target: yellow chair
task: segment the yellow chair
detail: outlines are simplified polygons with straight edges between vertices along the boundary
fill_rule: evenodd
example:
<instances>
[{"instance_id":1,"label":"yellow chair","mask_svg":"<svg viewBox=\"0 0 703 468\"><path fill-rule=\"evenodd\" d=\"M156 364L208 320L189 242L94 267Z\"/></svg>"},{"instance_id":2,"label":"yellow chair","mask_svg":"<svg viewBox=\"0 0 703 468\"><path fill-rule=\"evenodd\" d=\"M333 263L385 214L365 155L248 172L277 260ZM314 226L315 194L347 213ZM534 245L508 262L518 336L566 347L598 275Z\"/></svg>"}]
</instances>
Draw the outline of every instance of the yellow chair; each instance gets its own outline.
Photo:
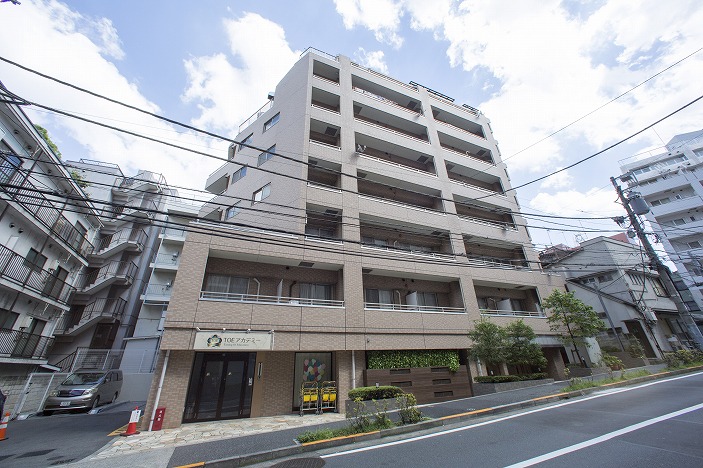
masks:
<instances>
[{"instance_id":1,"label":"yellow chair","mask_svg":"<svg viewBox=\"0 0 703 468\"><path fill-rule=\"evenodd\" d=\"M305 411L315 411L316 414L319 413L319 390L317 382L303 382L301 387L300 396L300 416L303 416Z\"/></svg>"},{"instance_id":2,"label":"yellow chair","mask_svg":"<svg viewBox=\"0 0 703 468\"><path fill-rule=\"evenodd\" d=\"M321 383L320 390L321 401L320 402L320 412L322 412L326 409L331 409L336 411L337 405L337 392L336 381L325 381Z\"/></svg>"}]
</instances>

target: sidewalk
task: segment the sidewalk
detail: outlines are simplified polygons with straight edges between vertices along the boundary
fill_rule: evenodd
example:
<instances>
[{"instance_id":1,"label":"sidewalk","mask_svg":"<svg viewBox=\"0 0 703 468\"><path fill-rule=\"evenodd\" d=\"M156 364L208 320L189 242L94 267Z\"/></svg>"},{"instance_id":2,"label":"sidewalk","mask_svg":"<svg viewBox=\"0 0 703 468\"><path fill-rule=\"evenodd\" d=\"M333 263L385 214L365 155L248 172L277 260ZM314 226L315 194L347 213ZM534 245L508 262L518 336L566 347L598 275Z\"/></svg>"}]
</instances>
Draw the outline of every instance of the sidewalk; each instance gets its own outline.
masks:
<instances>
[{"instance_id":1,"label":"sidewalk","mask_svg":"<svg viewBox=\"0 0 703 468\"><path fill-rule=\"evenodd\" d=\"M119 437L96 453L85 459L68 466L113 467L172 467L222 459L268 453L283 449L294 451L302 447L294 439L302 432L323 427L341 427L347 425L344 415L335 413L326 413L322 415L287 415L272 417L185 424L179 428L145 433L125 438ZM546 397L561 393L563 388L569 385L568 380L534 387L420 406L424 415L434 420L481 410L499 411L538 404ZM664 365L645 367L652 373L660 372ZM592 377L596 380L607 378L607 374ZM351 443L354 439L343 442Z\"/></svg>"}]
</instances>

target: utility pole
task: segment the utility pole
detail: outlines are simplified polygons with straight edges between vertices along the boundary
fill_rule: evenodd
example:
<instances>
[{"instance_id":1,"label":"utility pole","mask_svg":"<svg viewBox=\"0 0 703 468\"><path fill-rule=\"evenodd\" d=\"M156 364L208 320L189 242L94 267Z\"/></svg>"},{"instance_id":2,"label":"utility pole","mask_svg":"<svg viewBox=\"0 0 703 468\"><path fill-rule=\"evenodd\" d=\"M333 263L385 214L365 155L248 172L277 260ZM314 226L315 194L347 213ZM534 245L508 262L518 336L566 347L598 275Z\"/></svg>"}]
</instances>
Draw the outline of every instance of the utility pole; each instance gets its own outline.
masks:
<instances>
[{"instance_id":1,"label":"utility pole","mask_svg":"<svg viewBox=\"0 0 703 468\"><path fill-rule=\"evenodd\" d=\"M630 201L624 194L621 187L617 183L615 178L611 177L611 182L615 189L622 204L626 210L628 217L635 232L646 252L652 264L658 272L663 285L667 293L674 303L679 314L686 324L690 334L693 336L696 346L699 350L703 350L703 335L689 312L673 282L669 268L663 263L654 249L645 233L642 225L639 219L630 206Z\"/></svg>"}]
</instances>

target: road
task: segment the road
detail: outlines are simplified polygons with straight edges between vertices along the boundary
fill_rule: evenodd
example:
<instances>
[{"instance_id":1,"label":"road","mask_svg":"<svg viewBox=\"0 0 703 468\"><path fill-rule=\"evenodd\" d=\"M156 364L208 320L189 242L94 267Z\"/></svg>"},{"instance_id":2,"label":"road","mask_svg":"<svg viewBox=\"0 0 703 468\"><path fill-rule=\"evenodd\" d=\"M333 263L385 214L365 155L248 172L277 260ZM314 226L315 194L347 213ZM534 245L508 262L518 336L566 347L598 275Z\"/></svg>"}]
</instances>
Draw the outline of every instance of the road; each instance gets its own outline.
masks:
<instances>
[{"instance_id":1,"label":"road","mask_svg":"<svg viewBox=\"0 0 703 468\"><path fill-rule=\"evenodd\" d=\"M636 467L703 467L703 373L696 373L628 388L604 391L582 398L500 417L477 424L350 450L334 449L319 454L328 467L384 466L410 468L479 466L484 467L524 467L533 465L574 468L599 466Z\"/></svg>"},{"instance_id":2,"label":"road","mask_svg":"<svg viewBox=\"0 0 703 468\"><path fill-rule=\"evenodd\" d=\"M127 423L132 407L121 405L111 409L105 407L100 413L92 415L84 413L57 413L49 417L37 416L21 421L10 421L7 432L8 440L0 442L0 466L29 468L60 465L86 457L99 449L113 439L108 434Z\"/></svg>"}]
</instances>

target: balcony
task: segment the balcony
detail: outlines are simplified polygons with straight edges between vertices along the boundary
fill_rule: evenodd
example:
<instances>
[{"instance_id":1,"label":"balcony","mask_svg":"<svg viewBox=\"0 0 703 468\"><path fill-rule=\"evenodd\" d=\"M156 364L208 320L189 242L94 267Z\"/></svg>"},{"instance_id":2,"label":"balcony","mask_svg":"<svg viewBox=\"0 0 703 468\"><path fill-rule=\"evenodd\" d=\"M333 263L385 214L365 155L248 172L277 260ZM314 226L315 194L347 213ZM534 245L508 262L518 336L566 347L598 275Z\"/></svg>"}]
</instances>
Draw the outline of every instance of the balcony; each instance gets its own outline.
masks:
<instances>
[{"instance_id":1,"label":"balcony","mask_svg":"<svg viewBox=\"0 0 703 468\"><path fill-rule=\"evenodd\" d=\"M481 316L533 317L544 318L546 317L540 305L537 292L535 288L520 286L483 282L474 280L474 288Z\"/></svg>"},{"instance_id":2,"label":"balcony","mask_svg":"<svg viewBox=\"0 0 703 468\"><path fill-rule=\"evenodd\" d=\"M255 295L249 294L227 293L208 291L201 291L200 296L200 300L214 301L248 303L252 303L272 305L299 306L312 306L332 308L343 308L345 301L295 297Z\"/></svg>"},{"instance_id":3,"label":"balcony","mask_svg":"<svg viewBox=\"0 0 703 468\"><path fill-rule=\"evenodd\" d=\"M86 233L76 227L66 218L61 214L61 210L41 192L46 190L46 187L38 187L29 181L29 174L19 170L16 164L4 153L0 153L0 189L11 199L18 204L58 239L64 243L73 251L85 259L89 253L93 251L93 246L86 237Z\"/></svg>"},{"instance_id":4,"label":"balcony","mask_svg":"<svg viewBox=\"0 0 703 468\"><path fill-rule=\"evenodd\" d=\"M502 197L507 197L503 192L503 187L500 178L495 176L462 166L453 163L445 162L448 176L451 181L481 192Z\"/></svg>"},{"instance_id":5,"label":"balcony","mask_svg":"<svg viewBox=\"0 0 703 468\"><path fill-rule=\"evenodd\" d=\"M389 76L385 75L370 68L365 68L355 62L351 62L351 65L372 75L372 76L380 78L386 81L395 85L400 86L412 92L417 92L417 87L407 83L402 82Z\"/></svg>"},{"instance_id":6,"label":"balcony","mask_svg":"<svg viewBox=\"0 0 703 468\"><path fill-rule=\"evenodd\" d=\"M341 243L341 239L342 231L341 227L342 219L340 210L330 209L315 205L307 204L306 215L305 236L306 240L314 240Z\"/></svg>"},{"instance_id":7,"label":"balcony","mask_svg":"<svg viewBox=\"0 0 703 468\"><path fill-rule=\"evenodd\" d=\"M157 270L169 270L173 271L177 270L180 262L180 256L178 251L173 253L158 253L153 259L150 266Z\"/></svg>"},{"instance_id":8,"label":"balcony","mask_svg":"<svg viewBox=\"0 0 703 468\"><path fill-rule=\"evenodd\" d=\"M461 298L460 287L458 281L431 281L416 279L411 280L394 277L368 274L363 274L364 298L364 309L369 310L407 312L462 314L466 312Z\"/></svg>"},{"instance_id":9,"label":"balcony","mask_svg":"<svg viewBox=\"0 0 703 468\"><path fill-rule=\"evenodd\" d=\"M391 253L405 255L414 255L454 261L455 257L452 252L448 231L436 230L416 225L406 224L399 224L385 220L379 220L367 219L367 216L360 216L361 247L387 251Z\"/></svg>"},{"instance_id":10,"label":"balcony","mask_svg":"<svg viewBox=\"0 0 703 468\"><path fill-rule=\"evenodd\" d=\"M313 78L323 81L336 86L339 86L339 69L322 62L313 59L313 68L312 72Z\"/></svg>"},{"instance_id":11,"label":"balcony","mask_svg":"<svg viewBox=\"0 0 703 468\"><path fill-rule=\"evenodd\" d=\"M354 116L356 120L375 127L382 129L386 132L390 132L402 137L413 139L425 143L429 143L429 138L426 127L407 119L399 117L394 115L354 101Z\"/></svg>"},{"instance_id":12,"label":"balcony","mask_svg":"<svg viewBox=\"0 0 703 468\"><path fill-rule=\"evenodd\" d=\"M422 115L421 103L417 97L412 98L404 94L398 92L386 87L352 74L352 88L354 92L362 94L371 99L378 101L406 112L409 112L418 115Z\"/></svg>"},{"instance_id":13,"label":"balcony","mask_svg":"<svg viewBox=\"0 0 703 468\"><path fill-rule=\"evenodd\" d=\"M217 194L224 192L229 185L229 181L230 177L229 172L232 167L240 167L237 165L232 166L230 162L226 162L209 175L206 181L205 190L212 193Z\"/></svg>"},{"instance_id":14,"label":"balcony","mask_svg":"<svg viewBox=\"0 0 703 468\"><path fill-rule=\"evenodd\" d=\"M655 230L661 230L665 231L665 235L669 240L690 236L694 233L699 233L703 232L703 219L698 219L695 221L690 221L690 216L686 217L682 216L682 218L685 218L688 222L684 224L675 225L673 220L665 221L661 221L657 227L655 224ZM687 248L682 248L676 250L686 250Z\"/></svg>"},{"instance_id":15,"label":"balcony","mask_svg":"<svg viewBox=\"0 0 703 468\"><path fill-rule=\"evenodd\" d=\"M314 186L338 192L340 192L340 179L341 165L328 162L328 161L313 159L308 159L308 186Z\"/></svg>"},{"instance_id":16,"label":"balcony","mask_svg":"<svg viewBox=\"0 0 703 468\"><path fill-rule=\"evenodd\" d=\"M91 294L101 289L111 285L124 286L128 286L132 284L138 267L134 262L121 261L108 262L107 264L86 274L79 275L79 281L83 286L78 290L82 294Z\"/></svg>"},{"instance_id":17,"label":"balcony","mask_svg":"<svg viewBox=\"0 0 703 468\"><path fill-rule=\"evenodd\" d=\"M35 293L37 297L51 299L63 305L67 305L75 288L56 276L49 272L38 268L24 257L5 247L0 245L0 278L7 281L13 285L17 285Z\"/></svg>"},{"instance_id":18,"label":"balcony","mask_svg":"<svg viewBox=\"0 0 703 468\"><path fill-rule=\"evenodd\" d=\"M102 211L103 220L112 224L120 224L124 222L131 222L141 220L150 220L154 219L159 207L154 200L146 199L133 199L124 205L110 205L105 207Z\"/></svg>"},{"instance_id":19,"label":"balcony","mask_svg":"<svg viewBox=\"0 0 703 468\"><path fill-rule=\"evenodd\" d=\"M95 250L91 257L92 258L104 259L124 251L141 252L143 249L148 236L143 229L138 228L136 229L124 229L103 237L96 243Z\"/></svg>"},{"instance_id":20,"label":"balcony","mask_svg":"<svg viewBox=\"0 0 703 468\"><path fill-rule=\"evenodd\" d=\"M148 283L143 290L141 298L145 303L152 304L166 304L170 299L172 291L172 282L162 284L156 284Z\"/></svg>"},{"instance_id":21,"label":"balcony","mask_svg":"<svg viewBox=\"0 0 703 468\"><path fill-rule=\"evenodd\" d=\"M163 175L149 171L139 171L135 177L123 177L117 180L113 190L119 192L128 192L132 190L147 191L161 191L163 187L167 185Z\"/></svg>"},{"instance_id":22,"label":"balcony","mask_svg":"<svg viewBox=\"0 0 703 468\"><path fill-rule=\"evenodd\" d=\"M312 90L311 101L311 105L314 107L320 108L333 113L339 114L340 110L340 97L332 93L313 87Z\"/></svg>"},{"instance_id":23,"label":"balcony","mask_svg":"<svg viewBox=\"0 0 703 468\"><path fill-rule=\"evenodd\" d=\"M17 359L45 360L55 338L27 333L17 330L2 328L0 331L0 357L7 357Z\"/></svg>"},{"instance_id":24,"label":"balcony","mask_svg":"<svg viewBox=\"0 0 703 468\"><path fill-rule=\"evenodd\" d=\"M469 264L481 267L505 269L530 269L529 263L525 255L522 246L510 244L490 239L479 238L472 236L465 236L464 244L466 252L466 256Z\"/></svg>"},{"instance_id":25,"label":"balcony","mask_svg":"<svg viewBox=\"0 0 703 468\"><path fill-rule=\"evenodd\" d=\"M324 122L312 119L310 120L310 142L340 150L340 128L334 125L328 124Z\"/></svg>"},{"instance_id":26,"label":"balcony","mask_svg":"<svg viewBox=\"0 0 703 468\"><path fill-rule=\"evenodd\" d=\"M516 231L517 227L509 210L496 206L474 201L454 195L457 216L472 222L506 230Z\"/></svg>"},{"instance_id":27,"label":"balcony","mask_svg":"<svg viewBox=\"0 0 703 468\"><path fill-rule=\"evenodd\" d=\"M355 133L355 142L357 153L360 158L382 162L384 164L403 169L427 175L436 176L436 171L434 165L434 158L426 154L379 139L362 134Z\"/></svg>"},{"instance_id":28,"label":"balcony","mask_svg":"<svg viewBox=\"0 0 703 468\"><path fill-rule=\"evenodd\" d=\"M181 229L175 228L166 228L166 227L161 230L160 237L165 240L185 241L186 236L187 232L185 228Z\"/></svg>"},{"instance_id":29,"label":"balcony","mask_svg":"<svg viewBox=\"0 0 703 468\"><path fill-rule=\"evenodd\" d=\"M100 298L84 306L78 306L69 314L65 314L60 320L55 330L54 334L59 335L75 335L89 328L98 323L120 321L122 318L127 302L121 298Z\"/></svg>"},{"instance_id":30,"label":"balcony","mask_svg":"<svg viewBox=\"0 0 703 468\"><path fill-rule=\"evenodd\" d=\"M384 202L421 210L426 211L433 211L444 212L444 208L440 191L427 187L423 187L403 182L396 179L392 179L376 174L369 174L358 172L358 176L363 179L358 180L358 190L359 196L371 198Z\"/></svg>"},{"instance_id":31,"label":"balcony","mask_svg":"<svg viewBox=\"0 0 703 468\"><path fill-rule=\"evenodd\" d=\"M697 196L689 196L687 197L673 200L668 203L657 206L651 206L651 211L654 216L661 216L662 214L679 213L683 213L687 211L697 209L701 207L701 198Z\"/></svg>"},{"instance_id":32,"label":"balcony","mask_svg":"<svg viewBox=\"0 0 703 468\"><path fill-rule=\"evenodd\" d=\"M432 106L432 112L436 122L459 132L468 134L485 140L485 134L481 125L457 115L448 112Z\"/></svg>"},{"instance_id":33,"label":"balcony","mask_svg":"<svg viewBox=\"0 0 703 468\"><path fill-rule=\"evenodd\" d=\"M472 161L492 165L496 165L490 150L479 145L438 131L438 135L441 147L448 151L455 153Z\"/></svg>"}]
</instances>

